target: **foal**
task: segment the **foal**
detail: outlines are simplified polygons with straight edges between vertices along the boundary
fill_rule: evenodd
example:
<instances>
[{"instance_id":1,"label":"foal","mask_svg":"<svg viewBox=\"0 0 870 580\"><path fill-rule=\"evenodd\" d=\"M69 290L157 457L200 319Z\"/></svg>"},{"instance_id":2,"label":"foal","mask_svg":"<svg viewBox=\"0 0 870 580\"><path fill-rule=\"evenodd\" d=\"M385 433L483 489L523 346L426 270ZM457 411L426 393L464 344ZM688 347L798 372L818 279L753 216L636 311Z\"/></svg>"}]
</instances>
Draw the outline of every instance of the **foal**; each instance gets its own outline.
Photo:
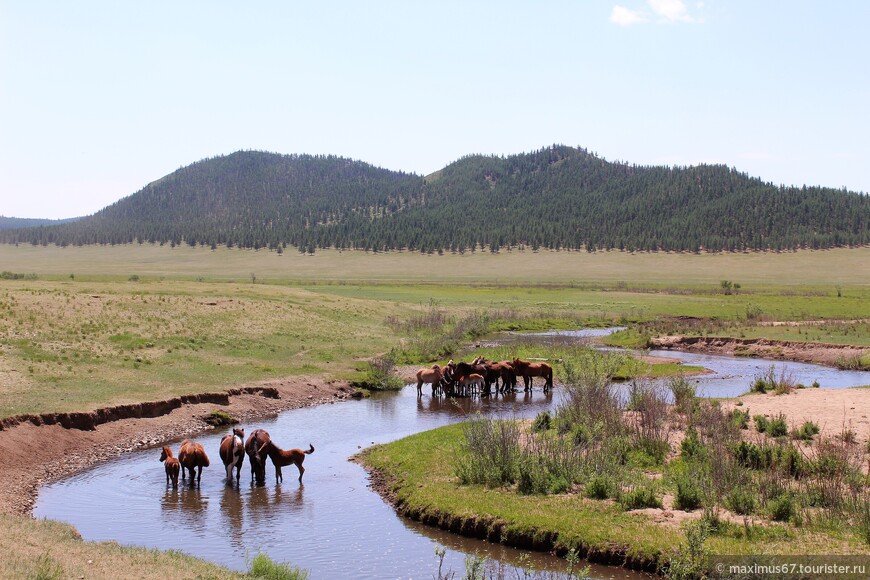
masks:
<instances>
[{"instance_id":1,"label":"foal","mask_svg":"<svg viewBox=\"0 0 870 580\"><path fill-rule=\"evenodd\" d=\"M302 464L306 454L310 454L314 452L314 448L311 443L309 451L296 448L288 450L283 450L276 446L271 440L267 445L266 450L274 465L276 472L276 482L283 481L282 466L286 466L291 464L295 464L299 472L298 482L302 483L302 477L305 470Z\"/></svg>"},{"instance_id":2,"label":"foal","mask_svg":"<svg viewBox=\"0 0 870 580\"><path fill-rule=\"evenodd\" d=\"M176 488L178 484L178 480L180 469L180 465L178 459L173 456L173 453L170 447L163 447L160 461L165 463L166 481L168 485L171 479L173 488Z\"/></svg>"}]
</instances>

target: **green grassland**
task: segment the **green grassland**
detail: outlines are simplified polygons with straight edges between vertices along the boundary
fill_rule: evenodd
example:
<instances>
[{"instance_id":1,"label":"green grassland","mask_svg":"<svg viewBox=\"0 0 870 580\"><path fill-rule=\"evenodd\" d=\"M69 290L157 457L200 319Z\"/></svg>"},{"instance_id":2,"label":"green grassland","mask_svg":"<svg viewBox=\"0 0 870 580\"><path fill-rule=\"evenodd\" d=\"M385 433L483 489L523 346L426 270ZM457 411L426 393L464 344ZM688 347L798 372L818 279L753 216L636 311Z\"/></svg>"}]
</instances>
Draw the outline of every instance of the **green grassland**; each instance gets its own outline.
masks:
<instances>
[{"instance_id":1,"label":"green grassland","mask_svg":"<svg viewBox=\"0 0 870 580\"><path fill-rule=\"evenodd\" d=\"M561 252L481 252L452 255L319 251L315 254L144 245L74 247L0 246L0 271L14 275L0 277L0 417L30 412L83 411L106 405L159 399L277 377L312 375L347 379L355 377L367 358L397 349L409 360L434 360L444 343L458 349L487 330L526 330L665 321L680 329L676 317L694 317L702 321L688 330L815 340L867 345L870 331L863 319L870 294L870 270L858 266L868 263L870 248L775 254L652 254ZM175 555L81 542L66 525L15 518L2 522L17 544L5 553L17 554L22 541L29 550L0 560L0 575L11 577L102 576L93 562L105 562L107 578L117 569L155 570L154 577L164 577L180 567L191 577L233 577L232 573ZM432 478L414 494L414 501L449 501L435 488L439 482L459 494L460 503L443 508L462 510L462 502L487 502L475 508L507 519L514 511L529 516L509 525L528 526L552 517L554 525L566 526L566 537L591 542L630 542L639 551L654 553L678 540L676 531L650 533L632 516L589 508L581 499L514 497L509 503L483 489L456 490L451 480ZM403 469L401 454L418 452L435 462L448 452L455 434L447 430L400 442L400 459L389 459ZM763 320L839 321L789 327L760 327ZM796 553L807 549L808 536L800 534L780 543ZM465 320L487 321L444 341L441 337ZM724 296L720 286L722 279L740 283L739 292ZM737 539L721 548L740 554L748 545ZM681 369L643 369L639 372L679 373Z\"/></svg>"},{"instance_id":2,"label":"green grassland","mask_svg":"<svg viewBox=\"0 0 870 580\"><path fill-rule=\"evenodd\" d=\"M0 279L0 416L31 412L88 410L104 405L159 399L262 379L307 375L351 379L365 359L403 346L410 351L406 363L438 360L446 347L416 348L414 342L442 329L408 329L394 323L438 311L448 317L487 313L487 330L535 330L696 318L703 322L684 329L675 321L668 330L870 345L870 327L863 319L870 294L870 273L853 265L870 256L868 248L782 254L701 255L556 252L424 256L406 253L319 252L312 256L272 252L142 245L75 248L0 246L0 270L27 275L27 279ZM830 285L801 284L797 272L806 272L813 281L827 268L845 273L857 282L849 286L832 275ZM832 321L787 327L760 326L765 320ZM742 282L737 293L723 294L720 277ZM776 284L752 282L775 272ZM716 274L697 265L709 262ZM769 267L757 264L763 255Z\"/></svg>"},{"instance_id":3,"label":"green grassland","mask_svg":"<svg viewBox=\"0 0 870 580\"><path fill-rule=\"evenodd\" d=\"M870 282L870 270L861 266L870 262L870 248L841 249L774 253L757 252L712 254L603 252L503 251L497 254L481 251L462 254L427 255L411 252L367 253L356 251L321 250L312 255L304 255L290 249L281 254L275 252L218 248L214 251L201 247L132 244L128 245L68 247L0 245L0 270L61 277L111 276L123 281L133 274L144 277L210 278L243 281L255 274L258 279L305 282L396 281L419 283L469 283L480 282L516 285L610 283L657 285L718 285L721 280L730 280L744 285L803 286L833 292L836 286L867 286Z\"/></svg>"}]
</instances>

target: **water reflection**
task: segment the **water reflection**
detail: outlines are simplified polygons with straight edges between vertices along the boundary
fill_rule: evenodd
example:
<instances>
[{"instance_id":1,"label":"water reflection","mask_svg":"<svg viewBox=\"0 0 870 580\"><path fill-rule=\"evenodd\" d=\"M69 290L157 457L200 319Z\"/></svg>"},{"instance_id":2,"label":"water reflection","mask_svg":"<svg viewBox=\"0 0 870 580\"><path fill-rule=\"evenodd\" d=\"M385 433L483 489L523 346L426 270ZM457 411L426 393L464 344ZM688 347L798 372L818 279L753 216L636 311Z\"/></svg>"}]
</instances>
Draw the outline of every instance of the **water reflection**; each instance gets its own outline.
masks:
<instances>
[{"instance_id":1,"label":"water reflection","mask_svg":"<svg viewBox=\"0 0 870 580\"><path fill-rule=\"evenodd\" d=\"M220 501L220 513L224 522L223 527L231 543L236 549L240 550L244 549L243 537L245 528L244 523L245 512L239 487L228 485L224 486Z\"/></svg>"}]
</instances>

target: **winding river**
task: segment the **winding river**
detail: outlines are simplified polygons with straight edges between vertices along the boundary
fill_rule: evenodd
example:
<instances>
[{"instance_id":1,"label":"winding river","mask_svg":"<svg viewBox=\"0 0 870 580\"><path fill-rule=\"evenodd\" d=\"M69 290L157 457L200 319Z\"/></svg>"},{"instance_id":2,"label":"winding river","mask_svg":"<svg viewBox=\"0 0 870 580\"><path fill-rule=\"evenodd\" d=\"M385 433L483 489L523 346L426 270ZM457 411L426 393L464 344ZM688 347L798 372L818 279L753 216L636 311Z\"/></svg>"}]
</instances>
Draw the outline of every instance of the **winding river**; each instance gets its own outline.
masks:
<instances>
[{"instance_id":1,"label":"winding river","mask_svg":"<svg viewBox=\"0 0 870 580\"><path fill-rule=\"evenodd\" d=\"M262 426L283 448L315 446L316 451L306 459L305 485L298 485L295 467L284 468L285 481L276 485L270 464L265 487L252 486L247 460L239 487L226 487L217 449L223 430L198 436L212 459L212 466L204 471L200 488L167 489L159 448L135 452L41 489L34 516L72 523L86 540L115 540L119 543L178 550L242 571L258 552L311 570L311 578L432 578L438 568L434 550L440 546L449 550L443 564L462 575L466 554L480 554L508 566L533 566L536 570L561 569L565 563L549 555L525 552L436 530L396 516L395 511L367 486L366 471L348 459L363 448L464 419L475 412L504 417L532 417L558 403L559 394L521 393L485 400L444 401L430 398L427 389L420 399L411 384L399 392L374 394L371 398L285 412L273 419L242 426L248 431ZM754 377L770 368L770 361L663 351L657 354L707 368L714 373L693 378L703 396L731 396L745 392ZM848 387L870 383L870 373L839 371L813 365L776 362L777 373L784 371L806 385L816 381L826 388ZM592 567L592 576L607 578L639 578L636 573L608 567ZM539 340L584 341L585 333L546 333Z\"/></svg>"}]
</instances>

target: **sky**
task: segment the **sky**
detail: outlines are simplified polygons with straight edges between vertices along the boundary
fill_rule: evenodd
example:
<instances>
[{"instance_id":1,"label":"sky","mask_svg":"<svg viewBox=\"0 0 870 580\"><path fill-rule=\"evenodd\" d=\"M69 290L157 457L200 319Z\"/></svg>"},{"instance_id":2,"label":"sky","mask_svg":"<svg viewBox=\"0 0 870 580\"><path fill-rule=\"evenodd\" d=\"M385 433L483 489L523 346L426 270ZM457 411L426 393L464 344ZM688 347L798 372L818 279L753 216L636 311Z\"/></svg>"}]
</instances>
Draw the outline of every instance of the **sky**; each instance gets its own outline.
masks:
<instances>
[{"instance_id":1,"label":"sky","mask_svg":"<svg viewBox=\"0 0 870 580\"><path fill-rule=\"evenodd\" d=\"M328 1L152 1L148 2L0 0L0 215L55 219L88 215L195 161L240 150L342 155L390 169L426 175L470 153L510 155L557 144L583 147L609 160L648 165L724 164L776 184L829 186L870 193L870 1L672 0Z\"/></svg>"}]
</instances>

